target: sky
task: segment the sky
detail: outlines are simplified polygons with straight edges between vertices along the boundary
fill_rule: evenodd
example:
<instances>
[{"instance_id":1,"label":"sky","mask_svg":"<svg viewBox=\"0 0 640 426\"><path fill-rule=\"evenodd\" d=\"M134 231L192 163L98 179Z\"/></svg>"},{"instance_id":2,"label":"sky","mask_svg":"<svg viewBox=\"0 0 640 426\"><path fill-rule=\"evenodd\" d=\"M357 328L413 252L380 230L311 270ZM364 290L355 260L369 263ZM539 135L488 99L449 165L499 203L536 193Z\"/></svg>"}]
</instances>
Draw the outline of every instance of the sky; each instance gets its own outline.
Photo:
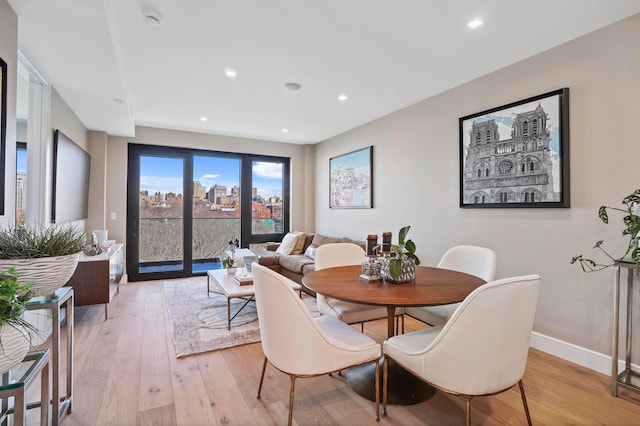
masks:
<instances>
[{"instance_id":1,"label":"sky","mask_svg":"<svg viewBox=\"0 0 640 426\"><path fill-rule=\"evenodd\" d=\"M140 191L147 191L151 194L158 192L164 193L171 192L182 195L182 181L183 159L143 156L140 160ZM207 190L215 184L226 186L228 195L234 185L239 185L240 177L240 160L232 158L194 156L194 181L199 181ZM257 188L258 195L265 197L275 196L282 197L282 163L275 163L253 162L253 186Z\"/></svg>"}]
</instances>

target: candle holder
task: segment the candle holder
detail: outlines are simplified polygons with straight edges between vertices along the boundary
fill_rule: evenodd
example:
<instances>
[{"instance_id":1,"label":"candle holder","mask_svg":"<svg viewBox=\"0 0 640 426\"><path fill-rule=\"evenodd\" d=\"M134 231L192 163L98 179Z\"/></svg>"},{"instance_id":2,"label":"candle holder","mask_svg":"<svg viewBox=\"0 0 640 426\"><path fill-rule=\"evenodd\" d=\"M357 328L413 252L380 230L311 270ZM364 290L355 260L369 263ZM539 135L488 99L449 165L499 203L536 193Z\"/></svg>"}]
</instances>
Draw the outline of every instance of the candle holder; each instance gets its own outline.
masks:
<instances>
[{"instance_id":1,"label":"candle holder","mask_svg":"<svg viewBox=\"0 0 640 426\"><path fill-rule=\"evenodd\" d=\"M369 282L378 281L382 279L380 274L381 270L381 265L377 260L376 256L368 256L369 258L368 260L362 263L362 266L360 278L361 279Z\"/></svg>"}]
</instances>

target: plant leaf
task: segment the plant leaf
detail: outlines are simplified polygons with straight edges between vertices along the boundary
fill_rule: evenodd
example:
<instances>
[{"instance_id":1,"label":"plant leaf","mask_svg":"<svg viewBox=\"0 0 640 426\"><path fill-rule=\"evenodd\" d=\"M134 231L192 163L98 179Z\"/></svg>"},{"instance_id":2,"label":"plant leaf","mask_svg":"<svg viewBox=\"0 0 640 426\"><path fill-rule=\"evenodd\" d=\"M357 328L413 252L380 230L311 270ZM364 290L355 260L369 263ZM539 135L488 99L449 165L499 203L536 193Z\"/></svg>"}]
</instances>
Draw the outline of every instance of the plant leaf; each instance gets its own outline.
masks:
<instances>
[{"instance_id":1,"label":"plant leaf","mask_svg":"<svg viewBox=\"0 0 640 426\"><path fill-rule=\"evenodd\" d=\"M399 232L398 243L400 245L404 245L406 236L408 234L410 227L411 226L406 226L402 228L401 228Z\"/></svg>"},{"instance_id":2,"label":"plant leaf","mask_svg":"<svg viewBox=\"0 0 640 426\"><path fill-rule=\"evenodd\" d=\"M608 215L606 209L608 207L604 206L601 206L599 209L598 214L599 218L606 224L608 224Z\"/></svg>"},{"instance_id":3,"label":"plant leaf","mask_svg":"<svg viewBox=\"0 0 640 426\"><path fill-rule=\"evenodd\" d=\"M596 243L593 248L598 248L603 244L603 240L601 240L597 242Z\"/></svg>"},{"instance_id":4,"label":"plant leaf","mask_svg":"<svg viewBox=\"0 0 640 426\"><path fill-rule=\"evenodd\" d=\"M400 277L401 271L402 263L401 259L397 258L394 258L389 260L389 273L391 277L395 280L396 280Z\"/></svg>"}]
</instances>

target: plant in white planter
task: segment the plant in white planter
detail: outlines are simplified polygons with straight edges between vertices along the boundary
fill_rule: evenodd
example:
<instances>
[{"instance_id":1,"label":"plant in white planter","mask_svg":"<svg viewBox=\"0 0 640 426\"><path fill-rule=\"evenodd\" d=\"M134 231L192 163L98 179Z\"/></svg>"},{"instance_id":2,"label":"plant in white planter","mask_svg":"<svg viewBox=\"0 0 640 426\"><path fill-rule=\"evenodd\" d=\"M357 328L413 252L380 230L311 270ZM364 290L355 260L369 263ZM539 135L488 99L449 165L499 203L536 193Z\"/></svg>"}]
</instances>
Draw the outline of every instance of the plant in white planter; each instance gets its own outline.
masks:
<instances>
[{"instance_id":1,"label":"plant in white planter","mask_svg":"<svg viewBox=\"0 0 640 426\"><path fill-rule=\"evenodd\" d=\"M415 266L420 264L420 260L415 253L416 249L415 243L409 239L405 239L411 226L406 226L400 229L398 236L398 244L392 244L390 248L393 253L395 253L395 257L383 257L381 260L382 269L381 274L384 278L390 281L399 283L415 281Z\"/></svg>"},{"instance_id":2,"label":"plant in white planter","mask_svg":"<svg viewBox=\"0 0 640 426\"><path fill-rule=\"evenodd\" d=\"M35 294L32 282L19 282L19 276L14 267L0 271L0 374L6 372L14 365L22 361L30 347L32 334L37 331L32 325L23 319L25 305Z\"/></svg>"},{"instance_id":3,"label":"plant in white planter","mask_svg":"<svg viewBox=\"0 0 640 426\"><path fill-rule=\"evenodd\" d=\"M86 246L86 235L84 231L69 225L38 228L11 228L0 231L0 268L14 267L22 279L34 282L34 287L42 295L51 294L64 285L68 281L75 271L80 253Z\"/></svg>"}]
</instances>

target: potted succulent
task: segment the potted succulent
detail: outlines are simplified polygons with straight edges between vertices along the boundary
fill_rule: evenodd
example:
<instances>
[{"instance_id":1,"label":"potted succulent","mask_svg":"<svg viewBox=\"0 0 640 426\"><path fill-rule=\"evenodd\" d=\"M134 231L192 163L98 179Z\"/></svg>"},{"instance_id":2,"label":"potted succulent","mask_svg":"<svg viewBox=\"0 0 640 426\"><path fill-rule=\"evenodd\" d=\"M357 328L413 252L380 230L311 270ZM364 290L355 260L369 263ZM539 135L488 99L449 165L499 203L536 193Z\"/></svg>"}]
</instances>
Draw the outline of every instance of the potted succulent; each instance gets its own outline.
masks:
<instances>
[{"instance_id":1,"label":"potted succulent","mask_svg":"<svg viewBox=\"0 0 640 426\"><path fill-rule=\"evenodd\" d=\"M32 332L36 332L34 326L24 320L23 315L25 305L36 293L31 282L18 282L19 276L14 267L4 270L0 270L0 374L6 372L14 365L22 361L30 347L31 343Z\"/></svg>"},{"instance_id":2,"label":"potted succulent","mask_svg":"<svg viewBox=\"0 0 640 426\"><path fill-rule=\"evenodd\" d=\"M391 244L390 251L394 253L393 257L386 255L380 259L381 265L381 276L387 280L398 283L411 282L415 280L415 266L420 264L420 259L415 255L416 248L415 243L409 239L405 239L411 226L406 226L400 229L398 236L398 244Z\"/></svg>"},{"instance_id":3,"label":"potted succulent","mask_svg":"<svg viewBox=\"0 0 640 426\"><path fill-rule=\"evenodd\" d=\"M599 263L590 258L585 258L582 254L574 256L571 260L571 264L579 263L585 272L592 272L601 270L607 268L624 259L629 255L631 260L635 262L636 270L640 271L640 253L638 245L638 236L640 229L640 215L639 217L636 210L640 204L640 190L639 188L622 200L623 208L609 207L604 205L599 208L598 217L606 224L610 223L607 209L617 211L624 214L622 220L625 227L621 235L628 237L629 241L626 250L623 255L617 258L609 254L603 247L603 240L597 241L593 248L598 249L610 260L605 264Z\"/></svg>"},{"instance_id":4,"label":"potted succulent","mask_svg":"<svg viewBox=\"0 0 640 426\"><path fill-rule=\"evenodd\" d=\"M80 253L86 246L86 235L84 231L71 225L67 225L36 228L11 228L0 230L0 268L14 267L24 281L34 281L34 288L42 295L48 295L54 292L65 284L75 271Z\"/></svg>"}]
</instances>

